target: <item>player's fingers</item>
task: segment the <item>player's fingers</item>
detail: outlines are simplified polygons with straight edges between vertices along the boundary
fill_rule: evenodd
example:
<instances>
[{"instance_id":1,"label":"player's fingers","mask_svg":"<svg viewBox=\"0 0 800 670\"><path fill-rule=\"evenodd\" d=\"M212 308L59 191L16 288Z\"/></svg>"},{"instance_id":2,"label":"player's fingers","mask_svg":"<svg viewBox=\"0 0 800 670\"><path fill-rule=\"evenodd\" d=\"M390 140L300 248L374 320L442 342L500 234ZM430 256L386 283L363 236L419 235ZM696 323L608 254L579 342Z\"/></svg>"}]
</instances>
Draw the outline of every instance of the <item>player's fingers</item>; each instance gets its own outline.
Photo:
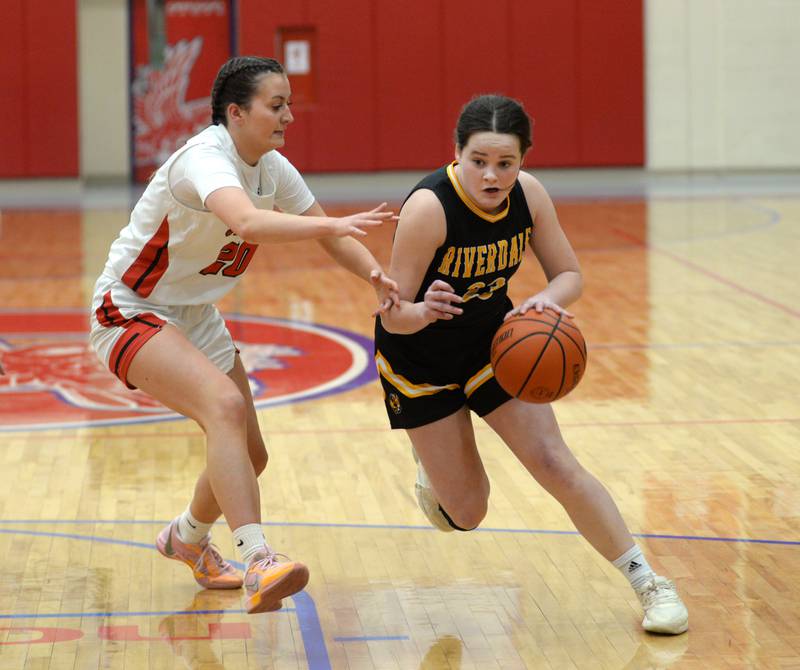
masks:
<instances>
[{"instance_id":1,"label":"player's fingers","mask_svg":"<svg viewBox=\"0 0 800 670\"><path fill-rule=\"evenodd\" d=\"M375 312L371 313L373 317L379 314L385 314L390 311L393 304L390 298L385 298L379 305Z\"/></svg>"},{"instance_id":2,"label":"player's fingers","mask_svg":"<svg viewBox=\"0 0 800 670\"><path fill-rule=\"evenodd\" d=\"M455 295L453 287L446 282L442 280L437 279L431 284L428 290L431 291L445 291L451 293Z\"/></svg>"},{"instance_id":3,"label":"player's fingers","mask_svg":"<svg viewBox=\"0 0 800 670\"><path fill-rule=\"evenodd\" d=\"M451 303L458 303L462 302L459 296L455 294L442 291L428 292L425 298L426 302L430 301L440 304L447 304L449 307Z\"/></svg>"},{"instance_id":4,"label":"player's fingers","mask_svg":"<svg viewBox=\"0 0 800 670\"><path fill-rule=\"evenodd\" d=\"M463 313L463 309L455 306L447 302L435 301L431 301L426 303L429 307L437 311L443 312L451 314L458 315Z\"/></svg>"}]
</instances>

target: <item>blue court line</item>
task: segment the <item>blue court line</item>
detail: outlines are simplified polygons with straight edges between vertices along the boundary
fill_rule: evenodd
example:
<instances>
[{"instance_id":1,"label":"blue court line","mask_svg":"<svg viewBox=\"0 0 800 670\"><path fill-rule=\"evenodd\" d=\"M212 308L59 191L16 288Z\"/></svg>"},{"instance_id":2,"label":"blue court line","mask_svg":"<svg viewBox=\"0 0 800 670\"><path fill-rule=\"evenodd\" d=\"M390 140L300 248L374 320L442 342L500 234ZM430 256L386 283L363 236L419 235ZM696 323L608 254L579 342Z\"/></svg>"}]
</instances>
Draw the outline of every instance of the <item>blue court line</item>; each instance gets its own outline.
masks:
<instances>
[{"instance_id":1,"label":"blue court line","mask_svg":"<svg viewBox=\"0 0 800 670\"><path fill-rule=\"evenodd\" d=\"M632 533L633 538L656 539L774 545L787 546L800 546L800 540L791 540L683 535L675 534L646 533ZM262 522L262 526L334 528L372 530L410 530L430 532L436 532L435 527L424 525L334 523L321 522ZM118 521L108 520L0 520L0 524L123 524L166 525L170 520L137 521L133 520ZM546 535L581 535L577 530L505 528L480 527L471 532ZM76 539L86 539L86 536L37 531L13 530L0 528L0 533L54 536ZM126 543L132 546L151 549L154 545L108 538L96 537L96 541L117 544ZM242 564L230 560L230 563L243 570Z\"/></svg>"},{"instance_id":2,"label":"blue court line","mask_svg":"<svg viewBox=\"0 0 800 670\"><path fill-rule=\"evenodd\" d=\"M397 636L367 636L339 637L333 637L334 641L339 642L358 642L381 641L399 641L408 640L409 636L399 635Z\"/></svg>"},{"instance_id":3,"label":"blue court line","mask_svg":"<svg viewBox=\"0 0 800 670\"><path fill-rule=\"evenodd\" d=\"M308 593L302 591L291 596L296 608L279 611L296 611L309 670L332 670L318 615L314 601ZM146 543L103 537L41 531L33 531L18 529L0 529L0 534L28 535L97 542L156 550L153 543ZM146 616L146 613L119 613L119 616ZM241 570L245 566L239 561L230 561L231 564ZM102 613L87 613L79 616L102 616ZM2 618L13 618L14 615L7 615Z\"/></svg>"}]
</instances>

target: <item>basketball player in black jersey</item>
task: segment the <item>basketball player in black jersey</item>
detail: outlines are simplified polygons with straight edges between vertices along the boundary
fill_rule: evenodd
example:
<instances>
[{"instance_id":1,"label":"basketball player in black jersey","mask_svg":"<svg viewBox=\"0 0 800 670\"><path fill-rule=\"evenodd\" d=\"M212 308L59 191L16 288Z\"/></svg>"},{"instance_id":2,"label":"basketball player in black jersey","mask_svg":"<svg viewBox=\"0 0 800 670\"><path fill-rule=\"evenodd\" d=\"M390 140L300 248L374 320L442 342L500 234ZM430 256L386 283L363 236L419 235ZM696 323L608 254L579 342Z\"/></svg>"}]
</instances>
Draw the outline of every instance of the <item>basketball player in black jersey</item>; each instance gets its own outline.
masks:
<instances>
[{"instance_id":1,"label":"basketball player in black jersey","mask_svg":"<svg viewBox=\"0 0 800 670\"><path fill-rule=\"evenodd\" d=\"M571 317L565 308L579 298L583 287L579 263L558 221L553 203L539 180L521 170L523 157L531 144L531 122L519 102L503 96L487 95L474 98L463 108L457 124L455 161L422 179L402 206L393 246L390 274L399 284L401 303L377 319L375 337L377 362L391 426L407 430L418 463L417 498L428 519L442 531L474 529L486 515L490 486L476 444L470 411L475 411L499 435L535 479L562 504L579 531L599 553L614 564L630 582L644 607L643 628L652 632L679 634L688 629L688 613L671 581L655 574L633 539L604 485L582 467L562 439L551 405L524 403L506 394L495 381L488 358L492 336L504 319L515 314L548 309ZM507 294L508 283L530 246L549 282L546 287L514 308Z\"/></svg>"}]
</instances>

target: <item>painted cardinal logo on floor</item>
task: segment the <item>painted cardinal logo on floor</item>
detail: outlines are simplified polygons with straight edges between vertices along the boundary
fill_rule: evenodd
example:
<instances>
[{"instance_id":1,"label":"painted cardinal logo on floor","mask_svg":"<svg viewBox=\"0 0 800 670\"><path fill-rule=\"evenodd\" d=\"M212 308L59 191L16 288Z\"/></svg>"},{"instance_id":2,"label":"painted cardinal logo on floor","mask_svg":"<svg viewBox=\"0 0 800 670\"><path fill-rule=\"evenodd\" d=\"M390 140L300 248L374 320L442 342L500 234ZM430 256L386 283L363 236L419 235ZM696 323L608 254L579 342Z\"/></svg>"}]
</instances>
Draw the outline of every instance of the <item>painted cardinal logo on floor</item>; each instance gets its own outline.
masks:
<instances>
[{"instance_id":1,"label":"painted cardinal logo on floor","mask_svg":"<svg viewBox=\"0 0 800 670\"><path fill-rule=\"evenodd\" d=\"M129 390L101 364L87 342L88 317L83 311L0 311L0 362L6 373L0 377L0 431L107 425L176 419L180 417L142 392ZM250 380L256 407L262 407L313 398L350 389L374 379L375 375L371 360L371 339L327 326L240 315L227 315L226 320Z\"/></svg>"}]
</instances>

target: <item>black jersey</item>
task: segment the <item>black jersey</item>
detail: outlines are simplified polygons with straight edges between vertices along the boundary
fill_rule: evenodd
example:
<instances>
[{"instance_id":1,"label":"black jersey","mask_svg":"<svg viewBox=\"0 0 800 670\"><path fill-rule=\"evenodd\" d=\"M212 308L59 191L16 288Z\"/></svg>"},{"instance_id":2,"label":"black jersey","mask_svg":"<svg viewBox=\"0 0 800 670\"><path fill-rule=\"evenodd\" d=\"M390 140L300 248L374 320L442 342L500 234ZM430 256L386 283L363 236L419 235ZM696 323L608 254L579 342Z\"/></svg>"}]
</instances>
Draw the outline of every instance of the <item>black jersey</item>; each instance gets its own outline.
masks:
<instances>
[{"instance_id":1,"label":"black jersey","mask_svg":"<svg viewBox=\"0 0 800 670\"><path fill-rule=\"evenodd\" d=\"M415 302L423 301L426 290L435 279L445 280L464 301L459 305L464 312L448 320L441 319L427 326L425 330L460 329L494 321L512 308L507 297L508 282L519 266L533 230L533 222L521 184L516 181L501 212L491 215L480 210L467 195L456 176L453 163L429 175L417 184L411 193L421 189L432 190L442 205L446 219L446 239L437 250L424 276Z\"/></svg>"},{"instance_id":2,"label":"black jersey","mask_svg":"<svg viewBox=\"0 0 800 670\"><path fill-rule=\"evenodd\" d=\"M376 362L384 389L387 411L393 428L409 428L426 424L450 414L465 404L482 416L491 411L511 397L496 384L489 360L491 339L512 306L507 294L508 281L519 266L533 230L533 221L520 182L515 183L502 210L497 214L491 215L479 209L464 191L457 179L453 164L442 168L424 178L413 190L430 189L441 202L446 218L446 238L435 254L426 272L415 300L420 302L431 283L437 279L446 281L463 300L463 313L450 319L439 319L417 332L405 335L388 333L377 318L375 329Z\"/></svg>"}]
</instances>

